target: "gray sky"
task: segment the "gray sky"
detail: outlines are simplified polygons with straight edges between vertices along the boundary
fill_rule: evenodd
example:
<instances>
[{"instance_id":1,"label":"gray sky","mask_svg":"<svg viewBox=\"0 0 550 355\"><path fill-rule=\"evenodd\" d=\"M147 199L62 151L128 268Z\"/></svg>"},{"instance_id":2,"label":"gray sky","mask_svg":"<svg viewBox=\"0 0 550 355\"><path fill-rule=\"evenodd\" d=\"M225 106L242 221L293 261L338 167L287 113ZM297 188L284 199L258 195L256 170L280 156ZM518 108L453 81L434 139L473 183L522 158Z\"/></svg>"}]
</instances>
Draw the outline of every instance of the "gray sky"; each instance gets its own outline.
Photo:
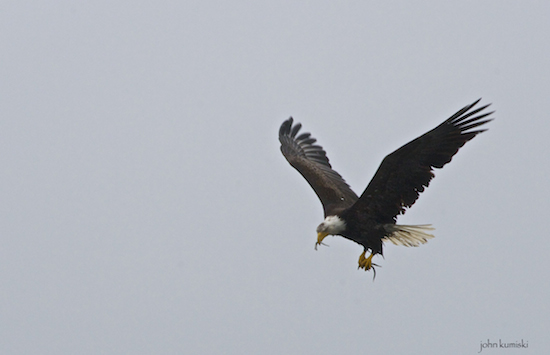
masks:
<instances>
[{"instance_id":1,"label":"gray sky","mask_svg":"<svg viewBox=\"0 0 550 355\"><path fill-rule=\"evenodd\" d=\"M0 162L1 166L0 261L0 354L413 354L478 354L481 342L528 341L528 349L513 350L519 354L541 354L550 351L549 271L547 214L549 133L548 102L550 83L549 2L537 1L463 1L459 2L323 1L184 1L4 2L0 14ZM433 127L479 97L497 111L489 130L464 146L399 223L434 225L436 238L418 249L387 245L376 279L356 267L362 247L340 237L325 239L329 246L314 250L315 228L323 220L321 204L306 182L281 156L277 136L279 124L291 115L320 141L333 165L360 194L385 155ZM510 350L486 349L482 353L501 354Z\"/></svg>"}]
</instances>

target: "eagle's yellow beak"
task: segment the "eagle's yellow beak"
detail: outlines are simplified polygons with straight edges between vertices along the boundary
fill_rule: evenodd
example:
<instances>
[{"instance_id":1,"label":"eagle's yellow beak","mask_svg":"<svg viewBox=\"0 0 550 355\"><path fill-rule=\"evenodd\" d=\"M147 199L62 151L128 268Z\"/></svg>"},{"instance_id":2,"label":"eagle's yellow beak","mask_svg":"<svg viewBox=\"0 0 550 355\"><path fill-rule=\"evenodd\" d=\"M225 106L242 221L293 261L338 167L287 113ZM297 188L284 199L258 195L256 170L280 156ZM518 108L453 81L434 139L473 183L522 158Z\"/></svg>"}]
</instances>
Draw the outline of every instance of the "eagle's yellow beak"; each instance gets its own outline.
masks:
<instances>
[{"instance_id":1,"label":"eagle's yellow beak","mask_svg":"<svg viewBox=\"0 0 550 355\"><path fill-rule=\"evenodd\" d=\"M318 232L318 237L317 241L315 245L315 250L317 250L317 246L323 244L322 242L324 239L328 234L324 232L320 232L319 234Z\"/></svg>"}]
</instances>

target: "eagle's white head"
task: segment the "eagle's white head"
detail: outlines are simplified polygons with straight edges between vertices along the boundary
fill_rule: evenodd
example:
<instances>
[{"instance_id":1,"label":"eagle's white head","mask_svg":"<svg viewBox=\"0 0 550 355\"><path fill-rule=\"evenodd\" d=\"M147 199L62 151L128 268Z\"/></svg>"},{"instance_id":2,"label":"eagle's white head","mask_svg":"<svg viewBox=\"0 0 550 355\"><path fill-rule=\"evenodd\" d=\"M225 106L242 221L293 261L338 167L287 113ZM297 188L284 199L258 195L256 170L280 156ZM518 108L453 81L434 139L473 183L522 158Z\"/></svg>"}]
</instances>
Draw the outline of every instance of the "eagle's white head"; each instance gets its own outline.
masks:
<instances>
[{"instance_id":1,"label":"eagle's white head","mask_svg":"<svg viewBox=\"0 0 550 355\"><path fill-rule=\"evenodd\" d=\"M323 222L317 227L318 239L315 248L320 245L325 237L329 235L338 235L342 233L345 229L347 224L339 216L333 215L331 216L327 216Z\"/></svg>"}]
</instances>

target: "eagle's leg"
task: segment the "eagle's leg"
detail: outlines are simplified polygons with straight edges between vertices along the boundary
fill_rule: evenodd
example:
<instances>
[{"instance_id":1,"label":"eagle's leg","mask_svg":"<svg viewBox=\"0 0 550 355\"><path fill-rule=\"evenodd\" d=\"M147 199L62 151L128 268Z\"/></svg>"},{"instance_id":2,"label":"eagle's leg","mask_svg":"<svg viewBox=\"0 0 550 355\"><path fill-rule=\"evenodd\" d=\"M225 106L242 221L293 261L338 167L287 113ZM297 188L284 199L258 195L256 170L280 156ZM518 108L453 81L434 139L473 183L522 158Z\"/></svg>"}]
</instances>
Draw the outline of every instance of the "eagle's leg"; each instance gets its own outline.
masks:
<instances>
[{"instance_id":1,"label":"eagle's leg","mask_svg":"<svg viewBox=\"0 0 550 355\"><path fill-rule=\"evenodd\" d=\"M373 265L377 265L372 263L372 259L374 255L374 254L369 255L371 256L365 257L366 251L365 249L361 255L360 255L358 263L359 264L358 269L361 268L365 269L365 271L367 271L374 267L373 266Z\"/></svg>"}]
</instances>

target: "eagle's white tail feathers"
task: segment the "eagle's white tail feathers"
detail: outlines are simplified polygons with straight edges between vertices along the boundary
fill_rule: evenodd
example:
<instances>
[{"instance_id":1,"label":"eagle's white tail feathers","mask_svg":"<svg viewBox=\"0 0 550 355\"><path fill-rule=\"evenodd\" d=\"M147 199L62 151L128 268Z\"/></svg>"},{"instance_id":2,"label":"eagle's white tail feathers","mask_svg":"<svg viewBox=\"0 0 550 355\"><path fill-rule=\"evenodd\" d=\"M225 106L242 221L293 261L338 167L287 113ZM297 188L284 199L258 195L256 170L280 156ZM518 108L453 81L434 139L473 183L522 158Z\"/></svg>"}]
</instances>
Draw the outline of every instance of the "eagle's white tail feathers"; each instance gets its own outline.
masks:
<instances>
[{"instance_id":1,"label":"eagle's white tail feathers","mask_svg":"<svg viewBox=\"0 0 550 355\"><path fill-rule=\"evenodd\" d=\"M389 241L396 245L401 245L409 247L416 247L422 244L424 244L430 239L434 238L433 234L428 234L426 231L435 229L429 225L407 225L389 224L384 226L387 231L391 234L387 236L382 239L384 241Z\"/></svg>"}]
</instances>

